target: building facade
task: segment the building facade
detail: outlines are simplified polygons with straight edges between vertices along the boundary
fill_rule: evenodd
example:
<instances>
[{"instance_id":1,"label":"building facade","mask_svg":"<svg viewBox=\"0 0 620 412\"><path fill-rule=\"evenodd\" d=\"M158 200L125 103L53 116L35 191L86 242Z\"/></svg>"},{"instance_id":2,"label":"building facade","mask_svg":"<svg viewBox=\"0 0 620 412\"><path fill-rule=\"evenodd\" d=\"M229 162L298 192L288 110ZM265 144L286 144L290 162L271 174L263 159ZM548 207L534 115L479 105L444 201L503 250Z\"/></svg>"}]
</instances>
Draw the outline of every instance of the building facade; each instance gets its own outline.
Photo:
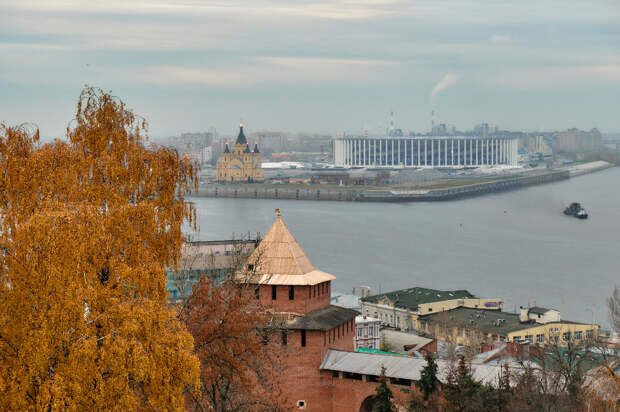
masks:
<instances>
[{"instance_id":1,"label":"building facade","mask_svg":"<svg viewBox=\"0 0 620 412\"><path fill-rule=\"evenodd\" d=\"M178 303L187 298L193 292L193 287L199 283L201 277L205 275L217 283L231 276L239 265L245 262L259 243L259 239L232 239L230 240L194 241L184 242L181 251L181 256L175 268L171 266L166 269L168 298L170 303Z\"/></svg>"},{"instance_id":2,"label":"building facade","mask_svg":"<svg viewBox=\"0 0 620 412\"><path fill-rule=\"evenodd\" d=\"M383 325L406 331L415 331L419 329L418 320L420 316L444 311L459 307L478 308L488 310L501 310L501 299L494 299L478 298L466 290L443 291L418 287L415 287L362 298L362 315L372 316L380 319Z\"/></svg>"},{"instance_id":3,"label":"building facade","mask_svg":"<svg viewBox=\"0 0 620 412\"><path fill-rule=\"evenodd\" d=\"M346 167L375 167L379 168L410 167L456 168L508 166L513 167L518 166L518 139L493 137L485 138L462 136L443 136L439 137L385 137L381 138L361 137L346 137L333 139L335 166Z\"/></svg>"},{"instance_id":4,"label":"building facade","mask_svg":"<svg viewBox=\"0 0 620 412\"><path fill-rule=\"evenodd\" d=\"M380 349L381 333L380 335L381 320L379 319L364 315L356 316L355 322L356 320L355 348L356 350L360 348L376 349Z\"/></svg>"},{"instance_id":5,"label":"building facade","mask_svg":"<svg viewBox=\"0 0 620 412\"><path fill-rule=\"evenodd\" d=\"M418 332L433 336L437 339L449 341L461 345L476 346L487 343L500 342L526 343L536 345L557 344L564 347L570 342L578 344L598 339L598 325L561 320L559 311L537 307L529 308L522 308L520 314L511 313L500 311L483 311L478 309L462 307L452 309L418 317Z\"/></svg>"},{"instance_id":6,"label":"building facade","mask_svg":"<svg viewBox=\"0 0 620 412\"><path fill-rule=\"evenodd\" d=\"M243 125L241 124L238 136L232 151L229 148L227 143L225 147L221 158L217 164L217 181L221 183L246 183L263 182L261 157L257 144L251 151L243 130Z\"/></svg>"}]
</instances>

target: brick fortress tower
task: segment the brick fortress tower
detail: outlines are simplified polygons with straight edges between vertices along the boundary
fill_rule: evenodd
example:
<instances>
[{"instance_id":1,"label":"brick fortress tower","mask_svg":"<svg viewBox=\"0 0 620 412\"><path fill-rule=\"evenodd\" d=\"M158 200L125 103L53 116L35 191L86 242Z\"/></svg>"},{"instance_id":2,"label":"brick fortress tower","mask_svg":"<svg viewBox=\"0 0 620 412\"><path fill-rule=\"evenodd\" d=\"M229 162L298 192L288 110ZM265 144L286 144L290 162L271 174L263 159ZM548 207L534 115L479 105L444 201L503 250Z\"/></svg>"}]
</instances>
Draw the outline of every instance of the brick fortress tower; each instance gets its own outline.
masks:
<instances>
[{"instance_id":1,"label":"brick fortress tower","mask_svg":"<svg viewBox=\"0 0 620 412\"><path fill-rule=\"evenodd\" d=\"M284 320L280 340L285 357L281 388L292 404L287 406L293 409L303 409L309 411L332 411L332 392L330 375L320 372L319 368L328 349L336 349L350 351L354 350L355 317L357 313L353 310L330 305L331 283L335 276L316 269L306 255L281 218L279 210L276 208L278 215L268 232L248 260L248 270L245 275L240 272L236 275L238 281L257 285L257 295L263 307L279 318Z\"/></svg>"}]
</instances>

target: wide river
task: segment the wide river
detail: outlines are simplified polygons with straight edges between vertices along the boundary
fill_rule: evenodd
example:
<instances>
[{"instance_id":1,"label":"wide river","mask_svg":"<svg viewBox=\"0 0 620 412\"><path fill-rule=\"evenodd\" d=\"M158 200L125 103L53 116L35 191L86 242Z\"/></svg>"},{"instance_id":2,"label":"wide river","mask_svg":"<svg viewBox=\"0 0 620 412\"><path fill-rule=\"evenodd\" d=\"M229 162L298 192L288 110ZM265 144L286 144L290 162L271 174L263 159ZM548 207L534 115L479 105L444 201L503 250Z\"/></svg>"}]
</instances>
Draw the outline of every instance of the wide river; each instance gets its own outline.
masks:
<instances>
[{"instance_id":1,"label":"wide river","mask_svg":"<svg viewBox=\"0 0 620 412\"><path fill-rule=\"evenodd\" d=\"M243 233L266 233L275 217L274 208L280 208L285 222L316 267L336 276L334 290L350 293L352 286L367 285L376 293L417 286L440 289L466 289L479 296L503 298L505 310L513 311L521 305L535 305L559 309L564 319L609 325L605 301L617 283L620 287L620 167L578 177L566 181L457 201L408 203L374 203L216 198L193 198L197 208L199 232L193 235L200 240L228 239ZM591 216L583 221L562 215L563 208L574 201L581 202Z\"/></svg>"}]
</instances>

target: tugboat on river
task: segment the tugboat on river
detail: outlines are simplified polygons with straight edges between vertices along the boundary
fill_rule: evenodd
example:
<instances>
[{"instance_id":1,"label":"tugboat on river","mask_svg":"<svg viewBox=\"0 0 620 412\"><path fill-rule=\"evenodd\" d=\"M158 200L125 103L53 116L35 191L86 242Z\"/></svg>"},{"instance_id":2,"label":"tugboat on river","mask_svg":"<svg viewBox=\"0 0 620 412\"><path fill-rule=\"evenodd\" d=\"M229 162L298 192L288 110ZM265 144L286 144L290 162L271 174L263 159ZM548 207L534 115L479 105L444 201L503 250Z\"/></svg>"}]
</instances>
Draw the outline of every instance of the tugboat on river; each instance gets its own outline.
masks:
<instances>
[{"instance_id":1,"label":"tugboat on river","mask_svg":"<svg viewBox=\"0 0 620 412\"><path fill-rule=\"evenodd\" d=\"M580 219L587 219L588 215L584 208L579 204L581 203L571 203L563 212L565 215L572 216L576 217Z\"/></svg>"}]
</instances>

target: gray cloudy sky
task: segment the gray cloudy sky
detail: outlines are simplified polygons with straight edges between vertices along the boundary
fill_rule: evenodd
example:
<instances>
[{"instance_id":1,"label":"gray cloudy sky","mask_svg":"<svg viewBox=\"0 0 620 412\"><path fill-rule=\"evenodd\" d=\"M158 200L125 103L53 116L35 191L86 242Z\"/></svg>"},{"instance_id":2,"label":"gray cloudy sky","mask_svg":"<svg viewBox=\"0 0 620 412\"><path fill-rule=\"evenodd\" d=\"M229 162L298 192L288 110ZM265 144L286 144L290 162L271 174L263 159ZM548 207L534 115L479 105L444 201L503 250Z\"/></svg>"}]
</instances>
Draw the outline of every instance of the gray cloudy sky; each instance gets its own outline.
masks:
<instances>
[{"instance_id":1,"label":"gray cloudy sky","mask_svg":"<svg viewBox=\"0 0 620 412\"><path fill-rule=\"evenodd\" d=\"M0 120L9 123L36 122L45 136L61 136L74 111L78 94L85 83L112 91L148 120L152 137L217 127L221 133L233 133L242 118L249 130L336 131L380 133L387 126L389 111L394 109L396 127L425 132L430 126L430 113L434 108L437 120L465 129L484 121L508 129L535 130L597 127L603 131L620 131L620 1L470 0L432 0L412 1L368 0L303 1L297 0L112 0L102 1L42 0L0 0Z\"/></svg>"}]
</instances>

